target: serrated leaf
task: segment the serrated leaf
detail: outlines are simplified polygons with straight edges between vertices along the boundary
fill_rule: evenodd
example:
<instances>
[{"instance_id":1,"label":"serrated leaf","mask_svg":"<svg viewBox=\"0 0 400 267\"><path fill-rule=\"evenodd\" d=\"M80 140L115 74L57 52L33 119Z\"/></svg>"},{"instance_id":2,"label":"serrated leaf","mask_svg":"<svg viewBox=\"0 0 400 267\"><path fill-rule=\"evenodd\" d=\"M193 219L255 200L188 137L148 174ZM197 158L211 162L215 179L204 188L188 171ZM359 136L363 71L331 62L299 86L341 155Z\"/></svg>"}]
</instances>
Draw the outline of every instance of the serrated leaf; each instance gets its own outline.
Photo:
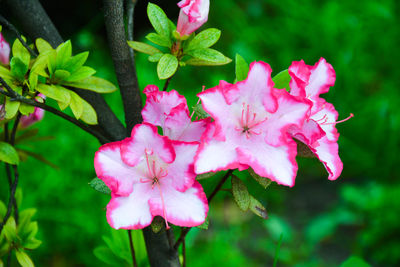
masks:
<instances>
[{"instance_id":1,"label":"serrated leaf","mask_svg":"<svg viewBox=\"0 0 400 267\"><path fill-rule=\"evenodd\" d=\"M96 72L94 69L86 66L83 66L77 70L64 80L69 82L78 81L87 78L95 74Z\"/></svg>"},{"instance_id":2,"label":"serrated leaf","mask_svg":"<svg viewBox=\"0 0 400 267\"><path fill-rule=\"evenodd\" d=\"M148 58L149 61L152 62L158 62L161 58L163 55L163 53L155 53L157 54L150 55Z\"/></svg>"},{"instance_id":3,"label":"serrated leaf","mask_svg":"<svg viewBox=\"0 0 400 267\"><path fill-rule=\"evenodd\" d=\"M208 230L209 226L209 222L208 217L206 217L205 222L203 224L196 226L198 228L204 230Z\"/></svg>"},{"instance_id":4,"label":"serrated leaf","mask_svg":"<svg viewBox=\"0 0 400 267\"><path fill-rule=\"evenodd\" d=\"M90 125L94 125L98 124L97 116L96 112L93 108L89 103L82 99L83 107L83 112L80 118L81 120Z\"/></svg>"},{"instance_id":5,"label":"serrated leaf","mask_svg":"<svg viewBox=\"0 0 400 267\"><path fill-rule=\"evenodd\" d=\"M188 51L187 55L194 57L184 62L189 65L203 66L222 65L230 63L232 60L226 57L221 53L220 52L213 49L208 48L204 49L200 49Z\"/></svg>"},{"instance_id":6,"label":"serrated leaf","mask_svg":"<svg viewBox=\"0 0 400 267\"><path fill-rule=\"evenodd\" d=\"M96 177L97 178L92 179L89 183L90 186L97 191L101 193L109 195L110 193L111 195L111 190L107 186L102 180Z\"/></svg>"},{"instance_id":7,"label":"serrated leaf","mask_svg":"<svg viewBox=\"0 0 400 267\"><path fill-rule=\"evenodd\" d=\"M71 97L69 91L63 87L58 85L48 85L39 83L36 89L45 96L60 102L67 103L69 104L70 102Z\"/></svg>"},{"instance_id":8,"label":"serrated leaf","mask_svg":"<svg viewBox=\"0 0 400 267\"><path fill-rule=\"evenodd\" d=\"M82 116L83 110L83 102L81 97L74 92L72 91L70 91L71 99L70 103L70 107L75 117L78 119Z\"/></svg>"},{"instance_id":9,"label":"serrated leaf","mask_svg":"<svg viewBox=\"0 0 400 267\"><path fill-rule=\"evenodd\" d=\"M36 47L40 54L41 53L42 53L53 49L51 45L48 42L41 38L37 38L35 44L36 42Z\"/></svg>"},{"instance_id":10,"label":"serrated leaf","mask_svg":"<svg viewBox=\"0 0 400 267\"><path fill-rule=\"evenodd\" d=\"M104 79L97 77L89 77L78 81L68 82L63 82L63 85L65 85L88 90L93 91L99 93L109 93L113 92L118 89L115 85L108 81Z\"/></svg>"},{"instance_id":11,"label":"serrated leaf","mask_svg":"<svg viewBox=\"0 0 400 267\"><path fill-rule=\"evenodd\" d=\"M249 173L252 177L255 180L262 186L263 186L265 190L272 182L270 179L263 177L262 177L255 173L253 169L251 168L249 168L248 171Z\"/></svg>"},{"instance_id":12,"label":"serrated leaf","mask_svg":"<svg viewBox=\"0 0 400 267\"><path fill-rule=\"evenodd\" d=\"M71 73L73 73L81 67L83 66L87 59L89 54L89 52L83 52L69 58L65 64L63 68Z\"/></svg>"},{"instance_id":13,"label":"serrated leaf","mask_svg":"<svg viewBox=\"0 0 400 267\"><path fill-rule=\"evenodd\" d=\"M13 77L11 71L6 68L0 65L0 76L4 79L8 79L13 80Z\"/></svg>"},{"instance_id":14,"label":"serrated leaf","mask_svg":"<svg viewBox=\"0 0 400 267\"><path fill-rule=\"evenodd\" d=\"M168 37L171 35L170 30L169 20L167 16L161 8L155 4L149 3L147 7L147 13L150 21L153 27L156 31L159 34Z\"/></svg>"},{"instance_id":15,"label":"serrated leaf","mask_svg":"<svg viewBox=\"0 0 400 267\"><path fill-rule=\"evenodd\" d=\"M199 49L204 49L210 47L216 43L219 39L221 34L221 31L212 27L201 32L195 36L192 40L188 40L189 43L186 48L185 51L187 51Z\"/></svg>"},{"instance_id":16,"label":"serrated leaf","mask_svg":"<svg viewBox=\"0 0 400 267\"><path fill-rule=\"evenodd\" d=\"M246 79L249 71L249 66L248 64L241 55L237 54L236 53L235 63L235 67L236 81L242 81Z\"/></svg>"},{"instance_id":17,"label":"serrated leaf","mask_svg":"<svg viewBox=\"0 0 400 267\"><path fill-rule=\"evenodd\" d=\"M289 91L290 89L290 88L289 84L291 80L291 76L289 74L288 70L283 70L272 78L272 82L273 81L275 85L274 87L280 89L284 89L284 88Z\"/></svg>"},{"instance_id":18,"label":"serrated leaf","mask_svg":"<svg viewBox=\"0 0 400 267\"><path fill-rule=\"evenodd\" d=\"M20 102L16 101L10 101L12 100L8 97L6 97L5 110L6 114L5 115L5 119L11 119L17 114L20 104Z\"/></svg>"},{"instance_id":19,"label":"serrated leaf","mask_svg":"<svg viewBox=\"0 0 400 267\"><path fill-rule=\"evenodd\" d=\"M12 49L13 58L17 58L20 59L23 64L28 67L29 65L30 59L30 55L29 51L25 48L19 40L20 39L16 39L13 44Z\"/></svg>"},{"instance_id":20,"label":"serrated leaf","mask_svg":"<svg viewBox=\"0 0 400 267\"><path fill-rule=\"evenodd\" d=\"M159 216L155 216L151 224L151 228L154 233L159 233L164 227L165 222L163 218Z\"/></svg>"},{"instance_id":21,"label":"serrated leaf","mask_svg":"<svg viewBox=\"0 0 400 267\"><path fill-rule=\"evenodd\" d=\"M54 73L54 78L59 82L63 81L67 79L71 76L71 73L65 70L57 69Z\"/></svg>"},{"instance_id":22,"label":"serrated leaf","mask_svg":"<svg viewBox=\"0 0 400 267\"><path fill-rule=\"evenodd\" d=\"M16 251L15 249L15 254L17 259L19 263L23 267L34 267L34 265L32 261L28 255L24 252L17 249Z\"/></svg>"},{"instance_id":23,"label":"serrated leaf","mask_svg":"<svg viewBox=\"0 0 400 267\"><path fill-rule=\"evenodd\" d=\"M249 209L255 214L260 217L267 220L268 216L267 212L264 206L256 199L252 196L250 194L250 202Z\"/></svg>"},{"instance_id":24,"label":"serrated leaf","mask_svg":"<svg viewBox=\"0 0 400 267\"><path fill-rule=\"evenodd\" d=\"M153 43L161 46L171 48L172 44L172 43L169 37L162 35L154 33L148 33L150 34L146 35L146 39L147 39Z\"/></svg>"},{"instance_id":25,"label":"serrated leaf","mask_svg":"<svg viewBox=\"0 0 400 267\"><path fill-rule=\"evenodd\" d=\"M72 54L72 46L70 40L67 41L59 45L56 50L57 53L56 58L56 68L58 69L62 69L65 63L67 63L70 58Z\"/></svg>"},{"instance_id":26,"label":"serrated leaf","mask_svg":"<svg viewBox=\"0 0 400 267\"><path fill-rule=\"evenodd\" d=\"M128 45L133 49L139 52L147 54L152 55L159 53L163 53L160 50L148 44L142 42L132 41L127 41Z\"/></svg>"},{"instance_id":27,"label":"serrated leaf","mask_svg":"<svg viewBox=\"0 0 400 267\"><path fill-rule=\"evenodd\" d=\"M234 199L238 206L242 211L246 211L249 209L250 201L250 195L248 191L247 187L237 176L233 175L232 174L231 180L232 188L232 192Z\"/></svg>"},{"instance_id":28,"label":"serrated leaf","mask_svg":"<svg viewBox=\"0 0 400 267\"><path fill-rule=\"evenodd\" d=\"M28 115L33 113L35 109L35 107L24 103L20 103L20 105L19 110L22 115Z\"/></svg>"},{"instance_id":29,"label":"serrated leaf","mask_svg":"<svg viewBox=\"0 0 400 267\"><path fill-rule=\"evenodd\" d=\"M27 73L29 64L28 66L23 62L22 62L20 58L16 57L13 57L10 62L10 67L12 76L13 76L19 79L19 80L23 80L26 73Z\"/></svg>"},{"instance_id":30,"label":"serrated leaf","mask_svg":"<svg viewBox=\"0 0 400 267\"><path fill-rule=\"evenodd\" d=\"M5 142L0 142L0 161L2 161L10 164L15 165L19 164L19 157L17 152L13 146Z\"/></svg>"},{"instance_id":31,"label":"serrated leaf","mask_svg":"<svg viewBox=\"0 0 400 267\"><path fill-rule=\"evenodd\" d=\"M170 77L177 71L178 65L178 59L174 56L170 54L164 54L159 61L157 67L157 72L159 79L166 79Z\"/></svg>"}]
</instances>

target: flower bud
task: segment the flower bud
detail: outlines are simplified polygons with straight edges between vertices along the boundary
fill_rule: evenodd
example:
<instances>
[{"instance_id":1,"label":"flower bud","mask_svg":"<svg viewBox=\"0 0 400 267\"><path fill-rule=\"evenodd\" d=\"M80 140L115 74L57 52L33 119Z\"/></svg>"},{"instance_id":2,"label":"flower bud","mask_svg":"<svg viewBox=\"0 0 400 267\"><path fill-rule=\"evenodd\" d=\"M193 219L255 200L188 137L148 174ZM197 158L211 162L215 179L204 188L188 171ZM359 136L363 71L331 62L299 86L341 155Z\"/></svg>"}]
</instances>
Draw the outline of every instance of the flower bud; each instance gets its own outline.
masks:
<instances>
[{"instance_id":1,"label":"flower bud","mask_svg":"<svg viewBox=\"0 0 400 267\"><path fill-rule=\"evenodd\" d=\"M7 43L3 37L3 36L0 32L0 62L5 65L8 65L9 63L10 47L8 43Z\"/></svg>"},{"instance_id":2,"label":"flower bud","mask_svg":"<svg viewBox=\"0 0 400 267\"><path fill-rule=\"evenodd\" d=\"M192 33L200 27L208 20L209 6L209 0L183 0L178 3L178 6L181 8L178 20L177 28L177 32L182 36L186 35L190 35Z\"/></svg>"}]
</instances>

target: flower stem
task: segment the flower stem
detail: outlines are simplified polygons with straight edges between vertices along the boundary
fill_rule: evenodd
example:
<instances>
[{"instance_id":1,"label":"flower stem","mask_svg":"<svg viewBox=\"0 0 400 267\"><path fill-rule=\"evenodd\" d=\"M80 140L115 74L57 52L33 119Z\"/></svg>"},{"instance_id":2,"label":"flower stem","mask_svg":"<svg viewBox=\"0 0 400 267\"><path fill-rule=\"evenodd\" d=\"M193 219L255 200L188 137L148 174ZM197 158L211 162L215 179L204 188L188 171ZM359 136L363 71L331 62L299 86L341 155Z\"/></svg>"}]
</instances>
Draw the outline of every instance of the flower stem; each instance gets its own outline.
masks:
<instances>
[{"instance_id":1,"label":"flower stem","mask_svg":"<svg viewBox=\"0 0 400 267\"><path fill-rule=\"evenodd\" d=\"M132 230L128 230L127 232L129 237L130 249L132 257L132 259L133 267L137 267L138 266L137 263L135 255L135 252L132 238L131 231Z\"/></svg>"},{"instance_id":2,"label":"flower stem","mask_svg":"<svg viewBox=\"0 0 400 267\"><path fill-rule=\"evenodd\" d=\"M172 76L168 78L165 83L163 89L163 91L166 91L169 85L170 81L171 80L173 76Z\"/></svg>"}]
</instances>

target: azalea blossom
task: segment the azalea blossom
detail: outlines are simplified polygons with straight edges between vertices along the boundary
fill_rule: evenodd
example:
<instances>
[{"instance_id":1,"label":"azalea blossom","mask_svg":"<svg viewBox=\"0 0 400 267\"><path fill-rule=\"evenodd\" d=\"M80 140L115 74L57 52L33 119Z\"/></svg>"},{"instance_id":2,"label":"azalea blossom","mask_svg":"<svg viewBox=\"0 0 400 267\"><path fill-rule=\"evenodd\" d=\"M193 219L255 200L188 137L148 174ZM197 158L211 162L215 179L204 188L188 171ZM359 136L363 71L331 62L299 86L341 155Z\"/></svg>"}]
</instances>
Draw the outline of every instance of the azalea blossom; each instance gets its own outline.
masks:
<instances>
[{"instance_id":1,"label":"azalea blossom","mask_svg":"<svg viewBox=\"0 0 400 267\"><path fill-rule=\"evenodd\" d=\"M0 33L0 62L5 65L8 65L9 63L10 47L9 45L4 38L1 32Z\"/></svg>"},{"instance_id":2,"label":"azalea blossom","mask_svg":"<svg viewBox=\"0 0 400 267\"><path fill-rule=\"evenodd\" d=\"M44 116L45 111L43 109L36 107L35 107L33 113L29 115L21 117L20 122L21 127L26 128L37 122L42 120ZM37 95L43 99L47 98L46 97L46 96L42 94L39 94Z\"/></svg>"},{"instance_id":3,"label":"azalea blossom","mask_svg":"<svg viewBox=\"0 0 400 267\"><path fill-rule=\"evenodd\" d=\"M246 80L232 84L223 81L217 86L199 94L204 109L216 121L208 127L202 139L195 163L195 171L199 174L203 173L237 168L240 170L252 167L257 174L263 177L267 177L283 185L293 186L297 170L297 165L295 158L297 151L295 143L286 132L293 125L301 127L312 105L299 100L285 91L273 88L273 83L271 77L271 67L265 62L253 62L250 66L250 70Z\"/></svg>"},{"instance_id":4,"label":"azalea blossom","mask_svg":"<svg viewBox=\"0 0 400 267\"><path fill-rule=\"evenodd\" d=\"M98 176L112 190L112 197L107 207L107 220L112 227L118 229L142 229L151 223L154 216L161 216L165 219L167 228L169 228L168 222L181 226L193 227L202 224L205 220L208 210L207 199L200 184L195 179L195 174L193 170L193 162L199 144L186 142L172 141L167 137L158 135L156 126L144 123L134 127L131 137L124 140L103 145L95 154L95 169Z\"/></svg>"},{"instance_id":5,"label":"azalea blossom","mask_svg":"<svg viewBox=\"0 0 400 267\"><path fill-rule=\"evenodd\" d=\"M336 76L334 69L323 57L313 66L306 65L303 61L293 62L289 69L289 73L291 77L290 87L291 89L290 93L295 96L299 97L312 104L311 112L302 127L291 127L290 132L295 138L307 145L310 149L324 165L328 172L330 181L338 178L342 172L343 166L338 154L338 146L337 142L339 134L335 126L338 123L345 121L353 116L352 113L349 118L341 121L337 121L338 117L338 113L332 104L328 103L325 99L321 98L319 94L327 93L334 84Z\"/></svg>"},{"instance_id":6,"label":"azalea blossom","mask_svg":"<svg viewBox=\"0 0 400 267\"><path fill-rule=\"evenodd\" d=\"M190 142L199 142L202 135L211 119L208 118L195 121L191 121L187 104L185 97L181 95L176 91L172 90L169 92L159 91L158 87L154 85L149 85L143 90L147 97L146 103L142 111L142 115L144 122L159 126L163 129L163 134L172 140L176 140Z\"/></svg>"},{"instance_id":7,"label":"azalea blossom","mask_svg":"<svg viewBox=\"0 0 400 267\"><path fill-rule=\"evenodd\" d=\"M209 8L210 2L209 0L183 0L178 3L178 5L181 9L179 14L177 28L177 32L179 32L181 36L188 35L192 33L204 24L208 19Z\"/></svg>"}]
</instances>

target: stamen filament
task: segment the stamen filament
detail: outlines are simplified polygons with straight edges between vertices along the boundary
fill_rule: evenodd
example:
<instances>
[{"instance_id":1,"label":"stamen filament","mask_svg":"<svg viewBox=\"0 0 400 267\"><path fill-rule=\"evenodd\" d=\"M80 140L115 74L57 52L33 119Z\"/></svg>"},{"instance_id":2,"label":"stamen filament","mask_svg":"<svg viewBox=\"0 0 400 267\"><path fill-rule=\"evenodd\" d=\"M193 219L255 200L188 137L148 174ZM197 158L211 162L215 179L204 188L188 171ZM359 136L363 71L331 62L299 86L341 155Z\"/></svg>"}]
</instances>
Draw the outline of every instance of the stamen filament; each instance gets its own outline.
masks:
<instances>
[{"instance_id":1,"label":"stamen filament","mask_svg":"<svg viewBox=\"0 0 400 267\"><path fill-rule=\"evenodd\" d=\"M169 224L168 226L167 216L165 208L165 204L161 188L160 184L157 181L157 185L158 187L160 192L160 196L161 198L163 211L164 219L166 224L166 228L167 230L170 229Z\"/></svg>"},{"instance_id":2,"label":"stamen filament","mask_svg":"<svg viewBox=\"0 0 400 267\"><path fill-rule=\"evenodd\" d=\"M325 123L327 122L321 123L325 125L336 124L344 122L352 118L353 116L354 118L354 114L353 113L349 113L351 114L346 118L342 120L330 123Z\"/></svg>"}]
</instances>

